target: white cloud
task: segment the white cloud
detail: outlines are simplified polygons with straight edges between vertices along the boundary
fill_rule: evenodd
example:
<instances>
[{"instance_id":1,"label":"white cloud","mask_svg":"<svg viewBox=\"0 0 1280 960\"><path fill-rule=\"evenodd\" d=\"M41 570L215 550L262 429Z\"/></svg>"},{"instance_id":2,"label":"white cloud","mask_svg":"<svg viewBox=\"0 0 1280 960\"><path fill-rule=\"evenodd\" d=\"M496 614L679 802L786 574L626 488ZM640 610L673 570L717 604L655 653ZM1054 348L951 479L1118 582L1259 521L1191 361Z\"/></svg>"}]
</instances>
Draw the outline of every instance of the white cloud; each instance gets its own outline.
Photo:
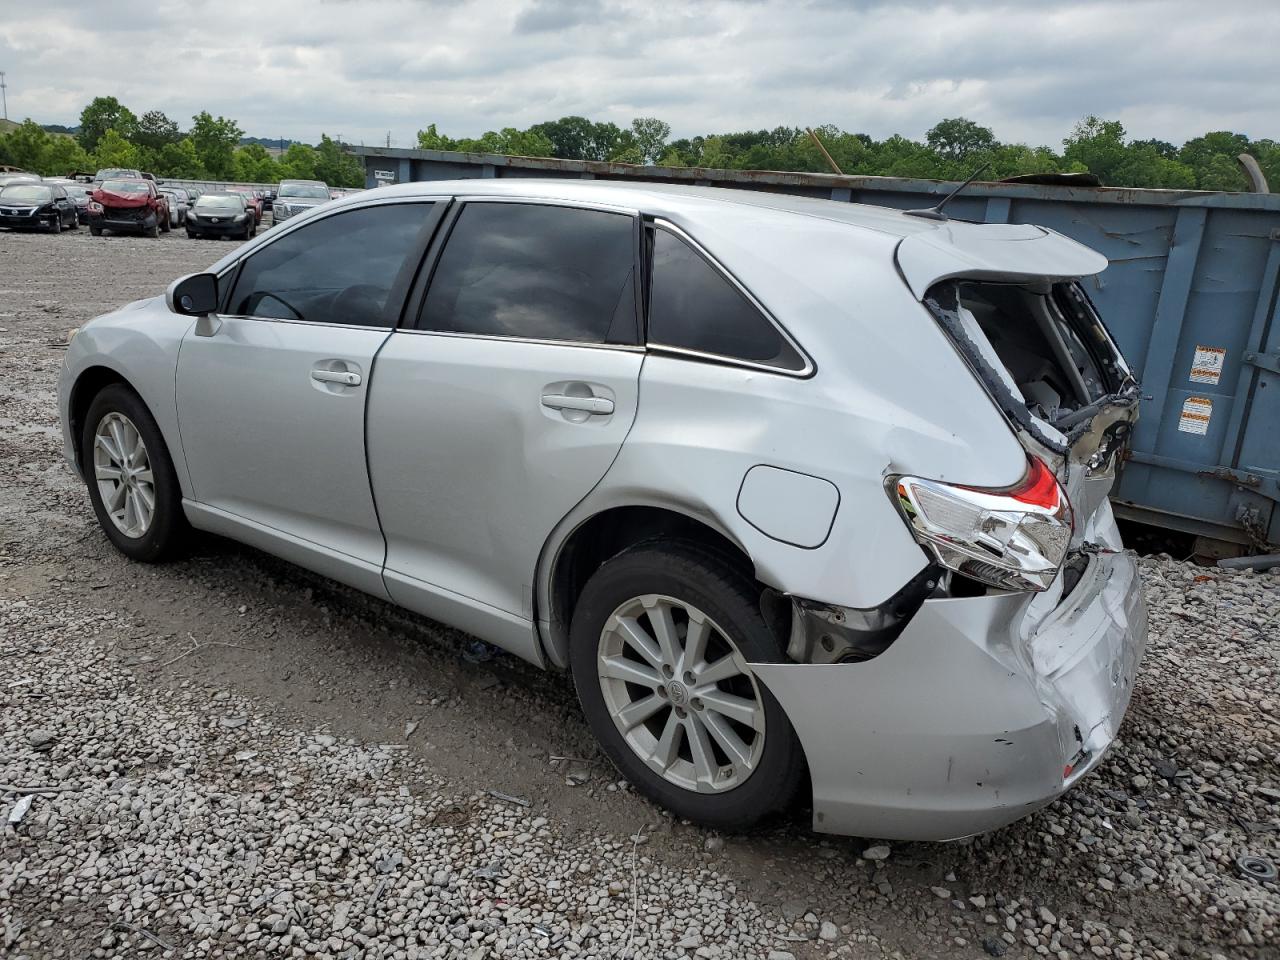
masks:
<instances>
[{"instance_id":1,"label":"white cloud","mask_svg":"<svg viewBox=\"0 0 1280 960\"><path fill-rule=\"evenodd\" d=\"M321 131L353 141L413 144L416 130L431 122L455 136L574 114L623 123L638 115L660 115L678 136L753 128L828 123L882 137L896 131L917 138L942 117L964 115L992 127L1002 139L1057 145L1076 120L1089 113L1122 120L1133 135L1179 141L1215 128L1280 139L1280 84L1272 83L1270 62L1280 38L1273 0L1205 4L1202 0L1097 0L1088 3L877 0L669 0L658 5L644 0L480 0L464 3L399 0L302 0L197 2L45 0L0 7L0 65L8 72L10 117L72 124L92 96L113 94L137 112L159 108L184 125L201 109L235 118L250 135L316 140Z\"/></svg>"}]
</instances>

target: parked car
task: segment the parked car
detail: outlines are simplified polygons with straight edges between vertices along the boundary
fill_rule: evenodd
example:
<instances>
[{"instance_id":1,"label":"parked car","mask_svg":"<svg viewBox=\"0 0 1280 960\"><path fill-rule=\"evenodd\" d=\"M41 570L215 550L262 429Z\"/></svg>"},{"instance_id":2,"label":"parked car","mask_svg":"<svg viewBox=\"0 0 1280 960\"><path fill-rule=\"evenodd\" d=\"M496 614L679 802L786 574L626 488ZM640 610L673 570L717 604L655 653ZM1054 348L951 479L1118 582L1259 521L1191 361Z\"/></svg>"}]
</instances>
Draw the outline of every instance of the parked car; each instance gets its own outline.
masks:
<instances>
[{"instance_id":1,"label":"parked car","mask_svg":"<svg viewBox=\"0 0 1280 960\"><path fill-rule=\"evenodd\" d=\"M44 183L55 183L65 188L68 198L75 204L77 215L77 223L82 224L88 224L88 208L91 201L91 187L84 183L73 179L60 178L56 179L45 179Z\"/></svg>"},{"instance_id":2,"label":"parked car","mask_svg":"<svg viewBox=\"0 0 1280 960\"><path fill-rule=\"evenodd\" d=\"M278 187L272 210L273 222L278 223L330 200L329 189L322 181L300 180L282 180Z\"/></svg>"},{"instance_id":3,"label":"parked car","mask_svg":"<svg viewBox=\"0 0 1280 960\"><path fill-rule=\"evenodd\" d=\"M78 225L75 206L61 185L38 182L17 181L0 187L0 226L31 229L40 228L59 233L65 228L76 229Z\"/></svg>"},{"instance_id":4,"label":"parked car","mask_svg":"<svg viewBox=\"0 0 1280 960\"><path fill-rule=\"evenodd\" d=\"M42 178L40 175L31 173L12 171L10 172L0 173L0 187L13 183L36 183L41 182Z\"/></svg>"},{"instance_id":5,"label":"parked car","mask_svg":"<svg viewBox=\"0 0 1280 960\"><path fill-rule=\"evenodd\" d=\"M241 187L228 187L226 192L235 193L243 197L248 208L253 211L255 226L261 223L264 209L261 197L257 191L251 188Z\"/></svg>"},{"instance_id":6,"label":"parked car","mask_svg":"<svg viewBox=\"0 0 1280 960\"><path fill-rule=\"evenodd\" d=\"M272 211L276 195L274 190L264 190L262 193L263 205L264 211Z\"/></svg>"},{"instance_id":7,"label":"parked car","mask_svg":"<svg viewBox=\"0 0 1280 960\"><path fill-rule=\"evenodd\" d=\"M1114 739L1129 701L1148 629L1135 559L1124 552L1106 495L1138 405L1138 385L1078 280L1104 269L1106 258L1045 228L930 219L888 209L770 194L581 181L476 181L404 184L346 198L233 251L208 270L83 326L69 347L58 390L65 456L83 476L104 534L127 557L152 563L181 550L193 527L235 538L480 637L538 665L570 670L587 722L624 778L680 816L723 829L742 829L810 794L817 831L906 839L956 838L995 828L1041 808L1095 769Z\"/></svg>"},{"instance_id":8,"label":"parked car","mask_svg":"<svg viewBox=\"0 0 1280 960\"><path fill-rule=\"evenodd\" d=\"M115 232L137 232L153 238L164 232L170 232L169 209L158 193L154 182L140 178L106 179L91 194L88 209L90 231L95 236L100 236L105 228Z\"/></svg>"},{"instance_id":9,"label":"parked car","mask_svg":"<svg viewBox=\"0 0 1280 960\"><path fill-rule=\"evenodd\" d=\"M179 227L185 225L188 213L189 205L188 194L184 188L170 188L166 187L159 190L160 195L167 199L170 215L170 223L172 227Z\"/></svg>"},{"instance_id":10,"label":"parked car","mask_svg":"<svg viewBox=\"0 0 1280 960\"><path fill-rule=\"evenodd\" d=\"M223 193L207 193L198 198L188 212L186 229L188 238L231 237L247 240L256 235L256 219L243 194L227 192Z\"/></svg>"}]
</instances>

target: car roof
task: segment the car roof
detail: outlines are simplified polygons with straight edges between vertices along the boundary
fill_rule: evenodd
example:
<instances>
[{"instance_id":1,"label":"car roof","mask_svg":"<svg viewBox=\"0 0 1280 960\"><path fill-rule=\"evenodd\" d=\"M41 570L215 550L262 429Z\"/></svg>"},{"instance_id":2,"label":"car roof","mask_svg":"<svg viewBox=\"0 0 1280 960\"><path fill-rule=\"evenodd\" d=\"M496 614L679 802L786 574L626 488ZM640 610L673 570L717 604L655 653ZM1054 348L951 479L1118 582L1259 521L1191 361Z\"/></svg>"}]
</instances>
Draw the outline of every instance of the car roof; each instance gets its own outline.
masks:
<instances>
[{"instance_id":1,"label":"car roof","mask_svg":"<svg viewBox=\"0 0 1280 960\"><path fill-rule=\"evenodd\" d=\"M878 206L767 192L675 184L544 178L476 179L413 182L364 191L345 198L349 202L365 197L416 196L504 196L632 207L651 214L694 218L713 214L718 205L729 204L784 215L807 216L844 223L893 236L903 237L937 228L934 221L905 215L902 211Z\"/></svg>"}]
</instances>

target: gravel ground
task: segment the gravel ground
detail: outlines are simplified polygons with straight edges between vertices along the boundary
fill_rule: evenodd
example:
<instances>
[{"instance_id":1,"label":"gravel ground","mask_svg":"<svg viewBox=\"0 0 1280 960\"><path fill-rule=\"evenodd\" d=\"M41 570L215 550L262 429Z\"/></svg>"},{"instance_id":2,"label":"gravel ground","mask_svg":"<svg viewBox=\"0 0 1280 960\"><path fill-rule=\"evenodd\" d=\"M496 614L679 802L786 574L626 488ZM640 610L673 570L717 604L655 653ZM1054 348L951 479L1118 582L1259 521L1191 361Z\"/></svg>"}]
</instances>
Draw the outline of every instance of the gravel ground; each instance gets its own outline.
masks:
<instances>
[{"instance_id":1,"label":"gravel ground","mask_svg":"<svg viewBox=\"0 0 1280 960\"><path fill-rule=\"evenodd\" d=\"M1150 650L1121 739L1095 774L1049 809L995 834L953 844L897 844L811 835L804 813L749 837L719 836L673 820L630 792L596 752L565 681L504 657L470 663L464 637L245 548L208 539L185 561L156 569L124 562L95 527L84 489L60 463L54 392L66 329L216 260L227 243L87 236L0 234L0 657L0 818L0 897L0 957L180 957L762 957L1277 957L1280 887L1241 876L1236 860L1247 853L1280 862L1280 575L1230 574L1156 556L1141 561L1153 614Z\"/></svg>"}]
</instances>

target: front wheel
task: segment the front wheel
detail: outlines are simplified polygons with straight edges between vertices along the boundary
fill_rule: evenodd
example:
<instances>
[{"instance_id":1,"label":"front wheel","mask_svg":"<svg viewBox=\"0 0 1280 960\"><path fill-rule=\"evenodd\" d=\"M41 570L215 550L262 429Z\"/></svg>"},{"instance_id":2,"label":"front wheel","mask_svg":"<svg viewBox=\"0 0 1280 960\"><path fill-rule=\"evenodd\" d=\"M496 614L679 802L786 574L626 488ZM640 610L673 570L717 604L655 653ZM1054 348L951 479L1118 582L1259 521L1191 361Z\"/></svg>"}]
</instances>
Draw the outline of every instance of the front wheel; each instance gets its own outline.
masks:
<instances>
[{"instance_id":1,"label":"front wheel","mask_svg":"<svg viewBox=\"0 0 1280 960\"><path fill-rule=\"evenodd\" d=\"M90 225L90 232L92 236L99 237L102 235L102 228L98 226L94 226Z\"/></svg>"},{"instance_id":2,"label":"front wheel","mask_svg":"<svg viewBox=\"0 0 1280 960\"><path fill-rule=\"evenodd\" d=\"M570 660L576 689L589 725L615 766L638 789L679 816L719 829L742 830L789 806L803 778L804 764L801 746L781 706L752 673L749 663L784 661L783 646L759 610L759 586L715 552L693 543L652 541L630 548L601 566L585 585L572 617Z\"/></svg>"},{"instance_id":3,"label":"front wheel","mask_svg":"<svg viewBox=\"0 0 1280 960\"><path fill-rule=\"evenodd\" d=\"M157 562L175 553L188 540L189 530L181 503L181 493L173 465L158 426L137 393L122 384L112 384L100 391L90 404L82 429L80 462L99 524L113 544L129 558L144 562Z\"/></svg>"}]
</instances>

